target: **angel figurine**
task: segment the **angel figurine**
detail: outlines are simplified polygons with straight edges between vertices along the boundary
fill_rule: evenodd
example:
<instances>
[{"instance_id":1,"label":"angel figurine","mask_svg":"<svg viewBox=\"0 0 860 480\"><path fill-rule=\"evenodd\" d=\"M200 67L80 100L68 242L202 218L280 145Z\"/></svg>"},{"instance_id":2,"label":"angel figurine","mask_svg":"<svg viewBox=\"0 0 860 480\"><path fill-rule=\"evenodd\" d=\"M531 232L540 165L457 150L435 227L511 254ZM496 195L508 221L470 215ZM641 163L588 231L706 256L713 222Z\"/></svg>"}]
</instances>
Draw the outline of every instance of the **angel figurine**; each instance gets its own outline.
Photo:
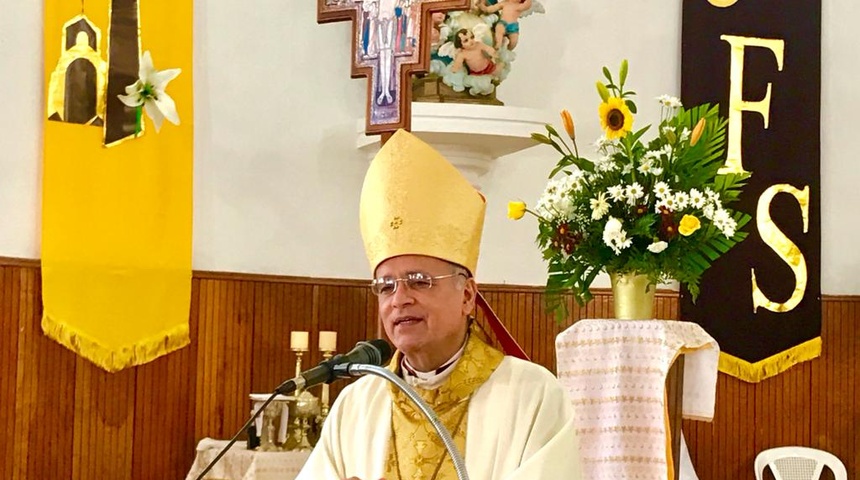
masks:
<instances>
[{"instance_id":1,"label":"angel figurine","mask_svg":"<svg viewBox=\"0 0 860 480\"><path fill-rule=\"evenodd\" d=\"M498 13L499 18L494 27L495 39L495 49L501 49L504 38L508 39L507 50L514 50L518 42L519 32L519 19L533 13L533 11L543 13L543 6L536 0L480 0L479 6L480 10L486 13Z\"/></svg>"},{"instance_id":2,"label":"angel figurine","mask_svg":"<svg viewBox=\"0 0 860 480\"><path fill-rule=\"evenodd\" d=\"M493 61L496 57L496 50L479 40L476 40L474 33L468 29L462 28L456 34L454 45L458 50L451 67L451 71L455 73L459 71L465 63L470 75L488 75L493 73L495 69L495 65Z\"/></svg>"}]
</instances>

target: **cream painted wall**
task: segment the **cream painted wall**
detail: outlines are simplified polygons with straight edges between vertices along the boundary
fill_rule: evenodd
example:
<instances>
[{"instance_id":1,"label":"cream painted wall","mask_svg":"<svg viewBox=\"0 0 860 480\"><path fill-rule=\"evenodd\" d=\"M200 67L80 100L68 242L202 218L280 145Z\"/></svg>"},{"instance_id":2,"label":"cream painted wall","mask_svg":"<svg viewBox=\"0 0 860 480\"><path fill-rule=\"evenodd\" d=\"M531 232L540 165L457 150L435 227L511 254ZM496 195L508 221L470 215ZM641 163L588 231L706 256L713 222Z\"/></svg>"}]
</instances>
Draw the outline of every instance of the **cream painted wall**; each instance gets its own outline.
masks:
<instances>
[{"instance_id":1,"label":"cream painted wall","mask_svg":"<svg viewBox=\"0 0 860 480\"><path fill-rule=\"evenodd\" d=\"M355 148L355 120L363 115L364 81L349 79L349 27L345 24L317 25L314 1L257 0L254 10L237 1L196 1L195 38L195 214L194 267L198 269L332 277L359 278L368 275L357 226L357 201L367 160ZM598 136L594 83L602 65L613 67L626 57L632 66L629 81L639 94L640 124L655 120L658 112L653 96L679 93L681 1L619 0L609 9L604 2L545 0L548 15L525 18L514 70L498 94L507 104L553 111L568 107L576 119L579 138L592 139ZM41 114L42 104L41 2L0 0L0 101L6 114L0 117L0 255L39 258ZM860 19L860 4L844 0L823 1L822 163L823 293L860 295L860 249L854 248L860 228L857 148L852 144L855 113L860 107L856 84L860 60L852 30ZM488 283L543 284L545 269L533 244L535 225L530 221L510 222L505 217L505 203L513 197L535 202L554 159L551 151L538 147L499 160L481 182L489 204L478 280Z\"/></svg>"}]
</instances>

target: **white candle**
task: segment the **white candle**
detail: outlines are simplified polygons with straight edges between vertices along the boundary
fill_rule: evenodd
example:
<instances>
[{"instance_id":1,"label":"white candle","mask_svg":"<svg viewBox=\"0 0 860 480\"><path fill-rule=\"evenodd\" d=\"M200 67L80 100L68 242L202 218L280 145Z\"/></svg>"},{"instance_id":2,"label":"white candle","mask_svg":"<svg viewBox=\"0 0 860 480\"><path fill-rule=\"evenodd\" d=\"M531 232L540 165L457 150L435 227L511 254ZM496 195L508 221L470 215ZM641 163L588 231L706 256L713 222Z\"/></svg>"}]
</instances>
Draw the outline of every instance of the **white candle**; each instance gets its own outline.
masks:
<instances>
[{"instance_id":1,"label":"white candle","mask_svg":"<svg viewBox=\"0 0 860 480\"><path fill-rule=\"evenodd\" d=\"M320 331L319 334L319 349L322 351L327 351L331 352L336 351L337 337L337 332L333 331Z\"/></svg>"},{"instance_id":2,"label":"white candle","mask_svg":"<svg viewBox=\"0 0 860 480\"><path fill-rule=\"evenodd\" d=\"M307 351L309 343L309 333L305 331L292 331L291 333L290 348L295 351Z\"/></svg>"}]
</instances>

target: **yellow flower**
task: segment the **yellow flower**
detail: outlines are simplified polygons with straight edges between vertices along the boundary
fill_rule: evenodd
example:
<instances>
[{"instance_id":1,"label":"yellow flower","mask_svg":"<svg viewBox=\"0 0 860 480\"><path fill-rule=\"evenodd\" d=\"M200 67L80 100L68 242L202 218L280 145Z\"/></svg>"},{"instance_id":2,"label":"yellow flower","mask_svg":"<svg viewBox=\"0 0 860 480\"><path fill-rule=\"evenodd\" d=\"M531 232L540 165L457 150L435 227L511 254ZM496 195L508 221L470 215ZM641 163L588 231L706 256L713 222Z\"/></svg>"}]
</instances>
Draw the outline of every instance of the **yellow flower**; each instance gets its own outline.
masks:
<instances>
[{"instance_id":1,"label":"yellow flower","mask_svg":"<svg viewBox=\"0 0 860 480\"><path fill-rule=\"evenodd\" d=\"M698 230L702 226L698 218L692 215L684 215L679 224L678 231L681 235L688 236Z\"/></svg>"},{"instance_id":2,"label":"yellow flower","mask_svg":"<svg viewBox=\"0 0 860 480\"><path fill-rule=\"evenodd\" d=\"M561 111L561 119L562 117L564 127L569 136L573 140L575 140L575 130L574 125L571 114L568 110L565 109Z\"/></svg>"},{"instance_id":3,"label":"yellow flower","mask_svg":"<svg viewBox=\"0 0 860 480\"><path fill-rule=\"evenodd\" d=\"M605 131L607 139L615 139L622 138L632 130L633 118L632 114L622 98L616 97L611 97L605 102L600 104L599 111L601 126Z\"/></svg>"},{"instance_id":4,"label":"yellow flower","mask_svg":"<svg viewBox=\"0 0 860 480\"><path fill-rule=\"evenodd\" d=\"M696 145L700 139L702 135L706 122L705 118L703 116L698 122L694 128L691 135L690 142L690 148Z\"/></svg>"},{"instance_id":5,"label":"yellow flower","mask_svg":"<svg viewBox=\"0 0 860 480\"><path fill-rule=\"evenodd\" d=\"M526 204L521 201L510 201L508 204L508 218L513 220L517 220L521 219L524 215L526 211Z\"/></svg>"}]
</instances>

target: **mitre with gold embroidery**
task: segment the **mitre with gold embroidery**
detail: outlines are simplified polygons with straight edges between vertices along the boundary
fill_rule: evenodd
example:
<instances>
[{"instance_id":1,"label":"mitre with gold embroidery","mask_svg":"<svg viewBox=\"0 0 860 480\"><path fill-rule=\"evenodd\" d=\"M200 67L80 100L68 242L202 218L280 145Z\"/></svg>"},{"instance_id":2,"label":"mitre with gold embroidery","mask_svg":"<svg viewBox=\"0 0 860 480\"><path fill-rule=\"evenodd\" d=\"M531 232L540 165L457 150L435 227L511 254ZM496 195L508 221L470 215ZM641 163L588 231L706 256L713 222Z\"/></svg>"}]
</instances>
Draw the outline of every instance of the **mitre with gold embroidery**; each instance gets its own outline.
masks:
<instances>
[{"instance_id":1,"label":"mitre with gold embroidery","mask_svg":"<svg viewBox=\"0 0 860 480\"><path fill-rule=\"evenodd\" d=\"M383 260L397 256L410 254L436 257L465 267L474 275L476 270L486 205L484 197L437 151L407 131L399 130L384 144L370 165L365 178L360 201L360 227L372 274Z\"/></svg>"}]
</instances>

